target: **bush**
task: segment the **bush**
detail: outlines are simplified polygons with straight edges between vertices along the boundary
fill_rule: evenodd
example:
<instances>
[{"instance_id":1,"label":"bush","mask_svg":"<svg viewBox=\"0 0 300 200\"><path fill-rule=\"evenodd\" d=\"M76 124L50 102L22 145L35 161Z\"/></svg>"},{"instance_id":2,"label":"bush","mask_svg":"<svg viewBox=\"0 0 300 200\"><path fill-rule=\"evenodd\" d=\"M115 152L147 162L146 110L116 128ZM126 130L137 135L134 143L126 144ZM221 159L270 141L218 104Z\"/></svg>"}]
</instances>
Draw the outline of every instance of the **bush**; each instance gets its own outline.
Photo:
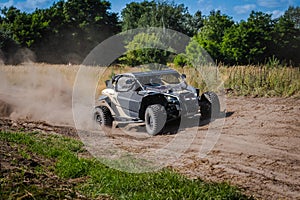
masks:
<instances>
[{"instance_id":1,"label":"bush","mask_svg":"<svg viewBox=\"0 0 300 200\"><path fill-rule=\"evenodd\" d=\"M185 56L182 54L177 54L179 55L175 56L174 61L173 61L175 65L179 67L183 67L187 64L187 60Z\"/></svg>"},{"instance_id":2,"label":"bush","mask_svg":"<svg viewBox=\"0 0 300 200\"><path fill-rule=\"evenodd\" d=\"M6 32L0 30L0 58L3 63L7 64L11 64L16 65L14 64L19 64L17 60L13 58L15 54L19 48L19 46L16 41L12 39L10 35Z\"/></svg>"}]
</instances>

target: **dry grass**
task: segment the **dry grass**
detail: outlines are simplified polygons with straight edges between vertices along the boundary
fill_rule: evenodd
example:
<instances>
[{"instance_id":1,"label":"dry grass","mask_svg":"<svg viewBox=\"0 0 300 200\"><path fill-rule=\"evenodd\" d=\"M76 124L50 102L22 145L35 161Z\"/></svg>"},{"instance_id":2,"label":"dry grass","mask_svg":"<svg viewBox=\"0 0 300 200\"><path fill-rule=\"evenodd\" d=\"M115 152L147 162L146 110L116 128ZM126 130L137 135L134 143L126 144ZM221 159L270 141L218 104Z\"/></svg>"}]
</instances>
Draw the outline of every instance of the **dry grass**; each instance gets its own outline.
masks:
<instances>
[{"instance_id":1,"label":"dry grass","mask_svg":"<svg viewBox=\"0 0 300 200\"><path fill-rule=\"evenodd\" d=\"M229 91L231 95L241 96L262 97L271 97L275 96L284 97L300 97L300 68L286 67L271 67L267 65L262 66L232 66L234 67L220 66L218 68L218 75L220 75L220 80L217 81L219 85L222 82L226 91ZM196 87L200 88L201 91L205 91L209 89L203 77L199 71L194 68L188 67L180 68L182 67L175 67L180 73L184 73L187 75L187 79L190 84ZM212 72L205 72L216 75L216 67L210 71ZM219 87L213 87L214 89Z\"/></svg>"},{"instance_id":2,"label":"dry grass","mask_svg":"<svg viewBox=\"0 0 300 200\"><path fill-rule=\"evenodd\" d=\"M229 91L232 91L231 95L237 95L261 97L282 96L280 97L300 96L300 68L286 67L271 67L267 66L238 66L230 67L222 66L218 67L218 72L221 78L213 88L218 88L221 83L224 82L224 88ZM1 74L5 73L9 83L15 85L22 84L24 74L33 73L32 78L39 78L40 75L56 76L56 73L65 78L71 86L75 81L77 73L81 66L75 65L70 66L64 65L52 65L40 63L35 63L33 64L26 64L19 66L0 66L0 70ZM104 81L112 77L113 75L126 72L135 71L135 68L125 67L127 66L113 66L109 68L97 67L87 67L81 68L85 74L85 76L92 76L99 79L96 94L100 94L100 91L106 87ZM207 82L203 77L199 71L193 68L187 67L182 68L170 65L181 73L186 73L189 84L190 84L198 88L203 92L209 89ZM215 68L211 70L211 72L206 71L206 76L210 73L214 76L216 75L216 70Z\"/></svg>"},{"instance_id":3,"label":"dry grass","mask_svg":"<svg viewBox=\"0 0 300 200\"><path fill-rule=\"evenodd\" d=\"M296 96L300 96L300 68L286 67L279 67L257 66L237 66L233 67L220 67L219 69L224 79L225 88L231 88L235 95L251 96L260 97L267 97L278 96L285 97Z\"/></svg>"}]
</instances>

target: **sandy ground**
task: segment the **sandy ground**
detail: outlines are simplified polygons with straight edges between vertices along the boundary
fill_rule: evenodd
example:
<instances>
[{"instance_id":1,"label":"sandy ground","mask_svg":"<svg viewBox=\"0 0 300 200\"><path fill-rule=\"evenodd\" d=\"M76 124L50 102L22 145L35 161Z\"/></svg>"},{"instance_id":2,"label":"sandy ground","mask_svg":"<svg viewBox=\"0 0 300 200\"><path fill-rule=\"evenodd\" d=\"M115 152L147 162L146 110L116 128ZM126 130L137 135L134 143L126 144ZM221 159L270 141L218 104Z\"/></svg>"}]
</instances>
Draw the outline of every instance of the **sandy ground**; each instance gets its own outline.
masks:
<instances>
[{"instance_id":1,"label":"sandy ground","mask_svg":"<svg viewBox=\"0 0 300 200\"><path fill-rule=\"evenodd\" d=\"M225 181L244 189L246 193L260 199L300 199L300 99L286 98L256 98L228 97L227 104L225 122L218 140L216 144L210 152L203 158L199 158L199 152L204 143L207 132L210 128L209 124L200 124L196 135L192 142L177 160L170 160L168 165L177 171L191 178L199 178L211 181ZM152 148L162 148L175 140L178 134L170 135L166 134L145 139L122 133L116 129L111 135L113 141L121 147L132 152L143 152L145 147ZM180 141L174 144L178 147L173 148L176 152L180 151L185 144L185 139L188 143L190 141L184 137ZM157 155L159 160L168 159L165 155ZM189 134L189 129L185 129L183 134ZM217 119L216 122L220 121L224 119Z\"/></svg>"},{"instance_id":2,"label":"sandy ground","mask_svg":"<svg viewBox=\"0 0 300 200\"><path fill-rule=\"evenodd\" d=\"M251 194L258 198L269 199L300 199L300 100L277 98L227 98L227 109L232 115L227 117L220 137L212 152L204 159L199 159L195 157L197 152L197 140L195 140L194 145L189 149L187 154L180 159L182 160L173 166L181 172L191 177L200 177L207 180L219 181L223 180L239 186L245 189L248 194Z\"/></svg>"},{"instance_id":3,"label":"sandy ground","mask_svg":"<svg viewBox=\"0 0 300 200\"><path fill-rule=\"evenodd\" d=\"M252 195L259 199L300 199L300 99L288 98L258 98L228 97L226 101L227 106L226 111L225 123L219 138L212 151L211 150L205 158L199 158L199 149L203 142L204 136L209 128L209 124L202 124L197 128L198 132L192 142L178 159L168 165L177 171L191 178L199 178L211 181L226 181L243 189L246 194ZM121 128L116 128L110 133L108 138L116 145L131 152L141 152L147 149L162 147L175 139L179 134L166 134L153 137L149 137L139 131L132 135L123 132ZM68 126L63 126L53 125L52 123L33 120L29 118L21 120L11 120L8 115L13 112L8 103L0 100L0 109L2 116L0 123L0 129L5 130L37 130L52 133L57 133L78 138L76 131L72 124ZM137 130L143 130L144 126L140 126Z\"/></svg>"}]
</instances>

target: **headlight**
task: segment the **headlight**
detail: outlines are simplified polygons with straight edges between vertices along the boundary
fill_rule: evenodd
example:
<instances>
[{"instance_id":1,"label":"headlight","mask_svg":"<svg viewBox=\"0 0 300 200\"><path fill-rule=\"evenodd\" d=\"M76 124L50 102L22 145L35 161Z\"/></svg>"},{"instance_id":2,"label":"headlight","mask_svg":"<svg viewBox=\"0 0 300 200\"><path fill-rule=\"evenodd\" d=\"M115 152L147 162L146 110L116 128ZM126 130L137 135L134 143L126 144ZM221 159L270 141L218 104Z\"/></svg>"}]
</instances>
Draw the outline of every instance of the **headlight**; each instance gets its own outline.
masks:
<instances>
[{"instance_id":1,"label":"headlight","mask_svg":"<svg viewBox=\"0 0 300 200\"><path fill-rule=\"evenodd\" d=\"M174 103L178 102L178 99L176 97L170 96L168 96L166 97L168 102Z\"/></svg>"}]
</instances>

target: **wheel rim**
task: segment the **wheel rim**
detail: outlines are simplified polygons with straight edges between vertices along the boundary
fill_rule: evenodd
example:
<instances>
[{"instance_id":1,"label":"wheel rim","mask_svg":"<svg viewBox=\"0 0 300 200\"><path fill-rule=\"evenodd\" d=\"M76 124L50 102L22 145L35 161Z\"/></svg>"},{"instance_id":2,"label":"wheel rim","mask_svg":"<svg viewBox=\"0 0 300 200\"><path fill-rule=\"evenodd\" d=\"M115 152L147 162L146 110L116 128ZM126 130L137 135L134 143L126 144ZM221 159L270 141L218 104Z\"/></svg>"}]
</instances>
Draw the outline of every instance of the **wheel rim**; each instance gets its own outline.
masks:
<instances>
[{"instance_id":1,"label":"wheel rim","mask_svg":"<svg viewBox=\"0 0 300 200\"><path fill-rule=\"evenodd\" d=\"M101 115L98 114L96 118L96 120L101 126L103 124L103 120L101 116Z\"/></svg>"},{"instance_id":2,"label":"wheel rim","mask_svg":"<svg viewBox=\"0 0 300 200\"><path fill-rule=\"evenodd\" d=\"M149 123L151 128L153 128L153 120L151 116L149 118Z\"/></svg>"},{"instance_id":3,"label":"wheel rim","mask_svg":"<svg viewBox=\"0 0 300 200\"><path fill-rule=\"evenodd\" d=\"M147 114L147 118L145 119L147 119L147 123L150 129L154 128L153 127L153 120L151 116L152 115Z\"/></svg>"}]
</instances>

